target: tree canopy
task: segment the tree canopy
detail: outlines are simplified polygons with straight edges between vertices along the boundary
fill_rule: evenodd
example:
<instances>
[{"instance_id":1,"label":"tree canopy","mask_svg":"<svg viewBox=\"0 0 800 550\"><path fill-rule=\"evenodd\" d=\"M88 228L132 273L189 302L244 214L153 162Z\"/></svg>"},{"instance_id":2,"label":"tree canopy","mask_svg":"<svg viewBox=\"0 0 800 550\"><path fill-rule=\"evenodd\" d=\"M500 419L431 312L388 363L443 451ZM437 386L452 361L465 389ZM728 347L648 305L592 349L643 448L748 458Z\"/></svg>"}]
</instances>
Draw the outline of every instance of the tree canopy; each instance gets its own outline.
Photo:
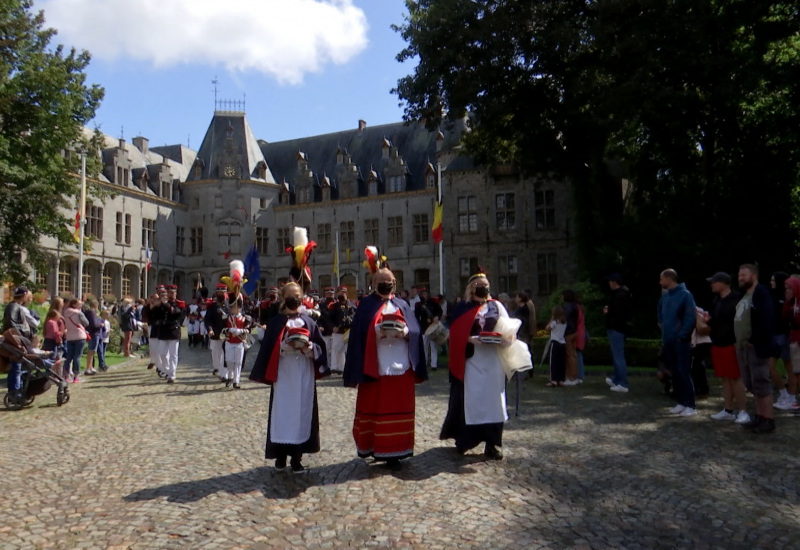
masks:
<instances>
[{"instance_id":1,"label":"tree canopy","mask_svg":"<svg viewBox=\"0 0 800 550\"><path fill-rule=\"evenodd\" d=\"M66 50L61 46L50 47L56 30L45 28L43 12L34 13L31 0L0 0L0 185L0 280L23 281L30 270L22 264L22 257L40 268L44 267L48 254L40 248L40 239L45 235L70 240L69 221L59 208L75 208L79 184L76 176L80 168L79 156L67 154L68 150L89 150L89 141L83 135L83 126L91 120L103 96L103 90L97 85L86 86L84 70L90 61L90 55L86 51ZM95 155L88 155L90 168Z\"/></svg>"},{"instance_id":2,"label":"tree canopy","mask_svg":"<svg viewBox=\"0 0 800 550\"><path fill-rule=\"evenodd\" d=\"M798 241L798 186L800 174L800 7L795 1L704 0L407 0L406 23L396 27L408 44L397 59L419 59L414 73L401 79L395 91L404 102L406 119L425 118L432 127L446 118L471 117L472 131L466 136L466 148L481 162L512 162L528 173L548 174L571 183L575 193L583 275L595 277L618 270L658 291L654 281L661 269L669 266L690 277L707 276L718 270L734 271L740 263L754 261L771 270L798 266L795 246ZM619 181L629 181L624 202Z\"/></svg>"}]
</instances>

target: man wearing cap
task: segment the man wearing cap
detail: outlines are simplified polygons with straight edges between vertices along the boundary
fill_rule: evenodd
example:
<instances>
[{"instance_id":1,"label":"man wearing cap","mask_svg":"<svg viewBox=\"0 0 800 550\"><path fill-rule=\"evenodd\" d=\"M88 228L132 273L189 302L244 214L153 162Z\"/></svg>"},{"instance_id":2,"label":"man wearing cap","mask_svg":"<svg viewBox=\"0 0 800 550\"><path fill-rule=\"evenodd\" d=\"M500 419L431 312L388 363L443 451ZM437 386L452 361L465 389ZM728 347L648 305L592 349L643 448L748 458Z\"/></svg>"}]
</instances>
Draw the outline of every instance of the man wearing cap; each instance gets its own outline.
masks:
<instances>
[{"instance_id":1,"label":"man wearing cap","mask_svg":"<svg viewBox=\"0 0 800 550\"><path fill-rule=\"evenodd\" d=\"M392 470L400 467L400 459L412 456L414 448L415 384L428 379L419 326L409 305L394 295L396 280L390 269L382 268L374 272L372 282L375 292L363 299L354 316L350 332L343 379L345 386L358 388L353 433L358 455L361 459L373 456L376 461L385 461Z\"/></svg>"},{"instance_id":2,"label":"man wearing cap","mask_svg":"<svg viewBox=\"0 0 800 550\"><path fill-rule=\"evenodd\" d=\"M16 329L24 338L30 339L34 332L27 318L27 306L32 300L32 295L25 286L17 286L14 291L14 300L7 305L4 312L2 332L12 328ZM7 388L9 393L12 397L16 397L22 386L21 373L22 375L22 366L21 362L11 362L9 371L7 377Z\"/></svg>"},{"instance_id":3,"label":"man wearing cap","mask_svg":"<svg viewBox=\"0 0 800 550\"><path fill-rule=\"evenodd\" d=\"M155 293L148 298L146 305L142 309L142 321L147 324L149 333L148 344L148 349L149 361L147 369L152 369L154 366L159 377L164 377L164 369L161 363L161 355L162 353L159 339L160 325L162 321L160 305L160 295L166 295L166 290L164 285L158 285Z\"/></svg>"},{"instance_id":4,"label":"man wearing cap","mask_svg":"<svg viewBox=\"0 0 800 550\"><path fill-rule=\"evenodd\" d=\"M348 299L347 294L348 290L346 286L338 286L336 300L329 307L329 312L332 329L332 333L331 337L332 343L331 362L330 367L331 371L341 374L344 368L345 360L346 346L345 335L350 329L355 309L354 305Z\"/></svg>"},{"instance_id":5,"label":"man wearing cap","mask_svg":"<svg viewBox=\"0 0 800 550\"><path fill-rule=\"evenodd\" d=\"M709 313L697 319L697 332L707 332L711 339L711 352L712 362L715 373L722 381L724 404L723 410L711 416L712 419L734 421L740 425L751 421L746 409L745 389L742 382L736 349L736 336L734 330L734 322L737 304L741 297L739 293L731 290L731 278L727 273L719 272L707 278L715 297ZM734 406L739 408L736 414Z\"/></svg>"},{"instance_id":6,"label":"man wearing cap","mask_svg":"<svg viewBox=\"0 0 800 550\"><path fill-rule=\"evenodd\" d=\"M611 297L608 305L604 307L605 321L612 358L614 370L613 376L605 379L612 391L625 393L629 391L625 353L625 342L631 326L632 312L630 290L625 286L619 273L614 273L608 277L608 284L611 291Z\"/></svg>"},{"instance_id":7,"label":"man wearing cap","mask_svg":"<svg viewBox=\"0 0 800 550\"><path fill-rule=\"evenodd\" d=\"M221 339L221 335L227 324L228 311L226 305L226 297L227 286L223 283L218 283L215 288L214 302L207 309L204 321L209 337L209 347L211 352L212 362L212 375L219 376L221 381L227 381L228 374L225 362L224 340Z\"/></svg>"},{"instance_id":8,"label":"man wearing cap","mask_svg":"<svg viewBox=\"0 0 800 550\"><path fill-rule=\"evenodd\" d=\"M179 344L181 335L181 328L185 314L185 304L177 299L177 285L171 284L166 287L166 295L162 296L160 309L163 315L163 323L158 337L161 343L162 355L162 362L166 374L167 382L171 384L175 382L178 359Z\"/></svg>"}]
</instances>

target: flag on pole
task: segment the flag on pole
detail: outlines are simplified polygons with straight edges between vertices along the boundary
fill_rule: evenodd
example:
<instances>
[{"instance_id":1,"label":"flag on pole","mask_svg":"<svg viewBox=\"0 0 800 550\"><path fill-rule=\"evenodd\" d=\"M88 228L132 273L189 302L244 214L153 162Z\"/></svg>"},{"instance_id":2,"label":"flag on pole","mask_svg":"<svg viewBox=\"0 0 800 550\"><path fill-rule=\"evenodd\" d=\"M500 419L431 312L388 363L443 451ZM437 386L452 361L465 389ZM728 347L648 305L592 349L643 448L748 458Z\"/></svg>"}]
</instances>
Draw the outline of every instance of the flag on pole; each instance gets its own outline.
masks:
<instances>
[{"instance_id":1,"label":"flag on pole","mask_svg":"<svg viewBox=\"0 0 800 550\"><path fill-rule=\"evenodd\" d=\"M434 213L432 231L432 237L435 244L442 242L443 238L442 218L443 214L443 207L441 202L437 201L434 208Z\"/></svg>"},{"instance_id":2,"label":"flag on pole","mask_svg":"<svg viewBox=\"0 0 800 550\"><path fill-rule=\"evenodd\" d=\"M75 243L80 243L81 219L81 214L79 210L76 214L76 219L74 227L74 235L73 235Z\"/></svg>"},{"instance_id":3,"label":"flag on pole","mask_svg":"<svg viewBox=\"0 0 800 550\"><path fill-rule=\"evenodd\" d=\"M146 267L146 272L148 272L151 267L151 256L149 244L149 235L146 235L146 253L145 257Z\"/></svg>"},{"instance_id":4,"label":"flag on pole","mask_svg":"<svg viewBox=\"0 0 800 550\"><path fill-rule=\"evenodd\" d=\"M338 242L337 240L337 245L334 252L333 272L337 277L339 274L339 251Z\"/></svg>"},{"instance_id":5,"label":"flag on pole","mask_svg":"<svg viewBox=\"0 0 800 550\"><path fill-rule=\"evenodd\" d=\"M259 253L254 243L249 250L244 261L244 277L247 281L242 287L245 294L252 295L258 287L260 279L260 262Z\"/></svg>"}]
</instances>

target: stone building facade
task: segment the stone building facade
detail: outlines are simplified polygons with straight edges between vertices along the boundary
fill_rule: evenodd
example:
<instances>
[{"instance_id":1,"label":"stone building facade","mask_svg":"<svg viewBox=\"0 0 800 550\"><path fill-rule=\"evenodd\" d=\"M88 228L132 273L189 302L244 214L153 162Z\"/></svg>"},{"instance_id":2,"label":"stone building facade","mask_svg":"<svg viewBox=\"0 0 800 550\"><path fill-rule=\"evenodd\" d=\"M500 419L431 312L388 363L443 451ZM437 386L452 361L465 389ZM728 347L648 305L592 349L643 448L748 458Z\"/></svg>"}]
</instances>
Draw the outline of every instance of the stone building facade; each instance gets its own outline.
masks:
<instances>
[{"instance_id":1,"label":"stone building facade","mask_svg":"<svg viewBox=\"0 0 800 550\"><path fill-rule=\"evenodd\" d=\"M138 136L130 142L108 138L101 154L105 170L89 181L112 194L87 206L86 234L92 245L85 255L81 291L99 296L139 296L159 283L178 283L182 298L190 297L198 286L212 286L228 272L230 259L243 259L252 244L259 250L261 268L260 291L287 278L291 261L284 248L291 244L292 227L302 225L319 245L310 262L315 286L337 285L337 279L354 293L356 288L369 288L369 278L362 266L364 246L375 245L388 257L401 288L424 285L437 293L440 289L438 247L432 241L431 228L439 184L442 188L444 211L444 290L449 299L461 294L468 276L482 266L490 276L495 293L528 289L540 305L558 285L575 281L577 270L575 241L571 237L572 198L568 186L553 181L524 178L510 166L480 167L461 152L460 139L465 125L456 124L431 132L420 124L397 123L371 127L361 120L352 130L273 143L257 140L242 111L216 111L198 152L182 146L149 147L147 139ZM77 292L78 246L45 239L42 244L53 253L53 263L47 271L32 275L53 294ZM149 246L151 269L145 269Z\"/></svg>"}]
</instances>

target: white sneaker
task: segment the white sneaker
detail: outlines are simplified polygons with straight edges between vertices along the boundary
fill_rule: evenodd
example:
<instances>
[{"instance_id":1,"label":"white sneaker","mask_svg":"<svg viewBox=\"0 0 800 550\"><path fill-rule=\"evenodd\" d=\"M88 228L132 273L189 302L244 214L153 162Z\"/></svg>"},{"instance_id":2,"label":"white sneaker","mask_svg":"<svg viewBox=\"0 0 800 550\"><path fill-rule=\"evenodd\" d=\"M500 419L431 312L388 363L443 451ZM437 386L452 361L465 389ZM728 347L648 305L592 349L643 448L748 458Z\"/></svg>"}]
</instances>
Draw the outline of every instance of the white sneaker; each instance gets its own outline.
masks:
<instances>
[{"instance_id":1,"label":"white sneaker","mask_svg":"<svg viewBox=\"0 0 800 550\"><path fill-rule=\"evenodd\" d=\"M734 422L738 424L744 424L748 422L750 422L751 418L749 414L744 410L740 410Z\"/></svg>"},{"instance_id":2,"label":"white sneaker","mask_svg":"<svg viewBox=\"0 0 800 550\"><path fill-rule=\"evenodd\" d=\"M679 413L679 416L686 417L690 416L694 416L698 413L697 412L694 408L689 407L685 407L683 411Z\"/></svg>"},{"instance_id":3,"label":"white sneaker","mask_svg":"<svg viewBox=\"0 0 800 550\"><path fill-rule=\"evenodd\" d=\"M678 404L667 412L671 414L679 414L683 412L683 411L687 408L682 405Z\"/></svg>"},{"instance_id":4,"label":"white sneaker","mask_svg":"<svg viewBox=\"0 0 800 550\"><path fill-rule=\"evenodd\" d=\"M629 388L619 385L615 385L610 387L610 390L616 392L627 393L629 390Z\"/></svg>"},{"instance_id":5,"label":"white sneaker","mask_svg":"<svg viewBox=\"0 0 800 550\"><path fill-rule=\"evenodd\" d=\"M576 384L581 384L585 381L584 380L579 378L580 379L576 379Z\"/></svg>"},{"instance_id":6,"label":"white sneaker","mask_svg":"<svg viewBox=\"0 0 800 550\"><path fill-rule=\"evenodd\" d=\"M579 381L578 383L577 380L566 380L563 382L563 386L574 386L578 385Z\"/></svg>"},{"instance_id":7,"label":"white sneaker","mask_svg":"<svg viewBox=\"0 0 800 550\"><path fill-rule=\"evenodd\" d=\"M610 387L613 387L615 385L611 378L606 376L605 381Z\"/></svg>"},{"instance_id":8,"label":"white sneaker","mask_svg":"<svg viewBox=\"0 0 800 550\"><path fill-rule=\"evenodd\" d=\"M719 412L715 414L710 416L713 420L728 420L733 421L737 419L737 415L732 412L728 412L724 409Z\"/></svg>"},{"instance_id":9,"label":"white sneaker","mask_svg":"<svg viewBox=\"0 0 800 550\"><path fill-rule=\"evenodd\" d=\"M774 409L784 410L786 405L786 402L783 396L781 394L776 400L773 405Z\"/></svg>"}]
</instances>

